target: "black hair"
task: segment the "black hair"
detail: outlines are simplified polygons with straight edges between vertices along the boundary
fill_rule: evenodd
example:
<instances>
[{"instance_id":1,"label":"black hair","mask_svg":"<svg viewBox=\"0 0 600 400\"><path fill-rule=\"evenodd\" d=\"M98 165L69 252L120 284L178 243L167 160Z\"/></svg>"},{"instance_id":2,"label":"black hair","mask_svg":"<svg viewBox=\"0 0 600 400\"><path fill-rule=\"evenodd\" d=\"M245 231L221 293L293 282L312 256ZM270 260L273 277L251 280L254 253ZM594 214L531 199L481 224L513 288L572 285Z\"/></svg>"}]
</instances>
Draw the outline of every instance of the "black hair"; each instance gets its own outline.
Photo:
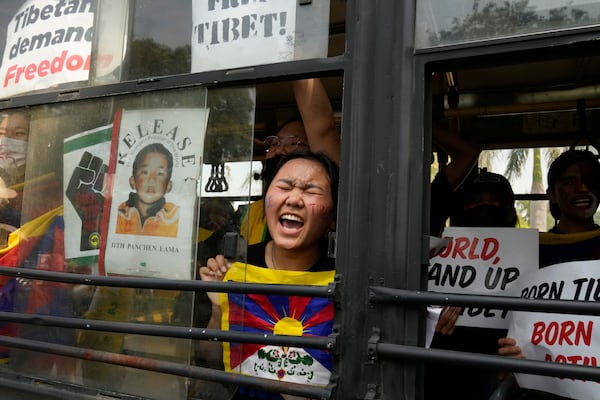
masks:
<instances>
[{"instance_id":1,"label":"black hair","mask_svg":"<svg viewBox=\"0 0 600 400\"><path fill-rule=\"evenodd\" d=\"M469 177L467 181L457 190L455 198L453 202L450 218L450 224L453 226L487 226L487 224L494 224L489 226L508 227L515 227L518 221L514 205L515 197L512 187L509 181L502 175L490 172L484 167L480 172ZM501 203L500 208L504 210L505 217L500 222L493 219L486 219L482 216L481 220L467 222L467 217L465 209L465 205L471 202L476 198L479 193L494 193ZM483 205L478 208L484 207Z\"/></svg>"},{"instance_id":2,"label":"black hair","mask_svg":"<svg viewBox=\"0 0 600 400\"><path fill-rule=\"evenodd\" d=\"M322 153L315 153L307 151L296 151L285 155L278 157L278 161L271 170L267 170L264 176L266 191L272 182L273 179L284 164L294 159L304 159L314 161L321 165L326 172L330 183L332 197L334 204L337 208L339 183L339 168L336 163L332 161L329 157Z\"/></svg>"},{"instance_id":3,"label":"black hair","mask_svg":"<svg viewBox=\"0 0 600 400\"><path fill-rule=\"evenodd\" d=\"M298 122L304 125L304 123L301 116L298 114L296 114L294 115L283 122L278 126L277 134L278 133L283 129L283 128L289 124L294 122Z\"/></svg>"},{"instance_id":4,"label":"black hair","mask_svg":"<svg viewBox=\"0 0 600 400\"><path fill-rule=\"evenodd\" d=\"M465 183L460 191L462 198L463 204L473 199L478 193L487 192L494 193L500 198L504 205L514 206L515 197L510 182L502 175L490 172L488 172L486 168L483 168L480 173Z\"/></svg>"},{"instance_id":5,"label":"black hair","mask_svg":"<svg viewBox=\"0 0 600 400\"><path fill-rule=\"evenodd\" d=\"M552 163L549 168L547 176L548 184L547 192L553 192L558 178L572 165L578 163L586 163L592 166L597 174L600 175L600 164L598 160L598 156L588 150L579 150L571 149L559 155ZM555 220L560 220L560 209L557 203L550 202L550 210L551 214Z\"/></svg>"},{"instance_id":6,"label":"black hair","mask_svg":"<svg viewBox=\"0 0 600 400\"><path fill-rule=\"evenodd\" d=\"M158 153L164 155L167 160L167 176L168 180L172 180L171 179L173 168L173 156L169 150L163 145L159 143L151 143L140 150L135 157L132 169L133 169L133 175L135 176L140 164L145 156L150 153Z\"/></svg>"}]
</instances>

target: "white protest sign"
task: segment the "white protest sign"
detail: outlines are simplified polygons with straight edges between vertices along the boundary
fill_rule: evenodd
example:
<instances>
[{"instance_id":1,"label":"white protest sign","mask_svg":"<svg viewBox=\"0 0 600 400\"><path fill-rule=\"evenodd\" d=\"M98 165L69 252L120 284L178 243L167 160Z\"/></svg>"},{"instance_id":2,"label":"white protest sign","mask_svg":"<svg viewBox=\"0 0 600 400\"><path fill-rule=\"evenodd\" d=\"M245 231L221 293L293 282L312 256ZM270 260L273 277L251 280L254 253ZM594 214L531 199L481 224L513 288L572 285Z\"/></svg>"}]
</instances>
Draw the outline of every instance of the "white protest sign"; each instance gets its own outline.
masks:
<instances>
[{"instance_id":1,"label":"white protest sign","mask_svg":"<svg viewBox=\"0 0 600 400\"><path fill-rule=\"evenodd\" d=\"M524 272L538 269L538 231L534 229L496 228L468 228L450 227L445 229L443 236L453 238L444 249L432 255L429 261L428 276L428 290L436 292L501 296L507 296L510 288ZM462 314L457 321L457 325L503 329L508 327L507 310L496 310L478 307L465 307Z\"/></svg>"},{"instance_id":2,"label":"white protest sign","mask_svg":"<svg viewBox=\"0 0 600 400\"><path fill-rule=\"evenodd\" d=\"M0 94L2 98L29 91L48 88L63 83L88 80L89 74L91 49L93 33L94 7L95 2L91 0L68 1L62 0L28 0L8 24L6 45L0 69L0 76L2 83Z\"/></svg>"},{"instance_id":3,"label":"white protest sign","mask_svg":"<svg viewBox=\"0 0 600 400\"><path fill-rule=\"evenodd\" d=\"M105 226L100 253L100 267L106 274L153 277L169 279L191 279L195 261L196 239L197 188L201 173L205 134L209 110L205 108L175 108L163 109L121 110L115 118L109 175L113 179L112 192L107 196L105 211ZM106 219L107 209L111 212Z\"/></svg>"},{"instance_id":4,"label":"white protest sign","mask_svg":"<svg viewBox=\"0 0 600 400\"><path fill-rule=\"evenodd\" d=\"M294 60L296 12L297 0L291 0L192 0L193 26L191 43L192 53L192 63L191 72L197 72Z\"/></svg>"},{"instance_id":5,"label":"white protest sign","mask_svg":"<svg viewBox=\"0 0 600 400\"><path fill-rule=\"evenodd\" d=\"M600 317L581 315L573 315L512 311L509 316L510 324L508 336L516 339L527 359L551 361L560 363L597 366L600 349ZM549 266L522 277L512 288L516 294L524 298L537 298L588 301L600 301L600 295L600 260L570 262ZM600 385L596 382L523 374L515 374L520 387L540 390L575 399L600 399Z\"/></svg>"}]
</instances>

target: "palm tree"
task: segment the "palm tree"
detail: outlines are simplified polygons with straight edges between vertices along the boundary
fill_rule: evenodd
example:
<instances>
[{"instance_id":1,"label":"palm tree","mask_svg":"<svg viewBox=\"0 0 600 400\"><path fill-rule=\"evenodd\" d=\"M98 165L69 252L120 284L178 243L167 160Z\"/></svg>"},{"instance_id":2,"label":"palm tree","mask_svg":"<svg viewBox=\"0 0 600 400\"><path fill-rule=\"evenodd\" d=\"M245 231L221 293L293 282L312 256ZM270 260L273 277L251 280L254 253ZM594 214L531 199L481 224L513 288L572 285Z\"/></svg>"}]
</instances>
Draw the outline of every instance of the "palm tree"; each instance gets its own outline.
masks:
<instances>
[{"instance_id":1,"label":"palm tree","mask_svg":"<svg viewBox=\"0 0 600 400\"><path fill-rule=\"evenodd\" d=\"M520 177L529 154L533 152L532 184L530 194L541 194L545 193L542 168L542 149L538 148L529 149L527 148L520 149L514 149L510 151L508 163L505 171L505 175L510 182L514 178ZM547 231L548 209L548 203L545 201L529 201L529 224L531 228L536 228L541 232ZM564 149L556 148L547 148L543 150L548 166Z\"/></svg>"}]
</instances>

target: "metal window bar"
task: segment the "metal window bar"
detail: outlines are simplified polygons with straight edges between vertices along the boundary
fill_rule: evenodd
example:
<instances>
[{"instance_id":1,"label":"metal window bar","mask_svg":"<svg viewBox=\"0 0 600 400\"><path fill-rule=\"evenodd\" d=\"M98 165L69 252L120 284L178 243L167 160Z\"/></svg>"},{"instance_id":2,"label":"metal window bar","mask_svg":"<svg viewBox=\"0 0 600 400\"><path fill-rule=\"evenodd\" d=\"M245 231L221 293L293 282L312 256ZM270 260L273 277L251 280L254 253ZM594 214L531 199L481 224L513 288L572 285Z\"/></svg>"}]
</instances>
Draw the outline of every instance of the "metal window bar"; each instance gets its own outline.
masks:
<instances>
[{"instance_id":1,"label":"metal window bar","mask_svg":"<svg viewBox=\"0 0 600 400\"><path fill-rule=\"evenodd\" d=\"M433 305L473 306L520 311L533 311L553 313L589 315L600 315L600 303L569 300L557 300L496 296L470 295L419 291L371 286L370 291L370 303Z\"/></svg>"},{"instance_id":2,"label":"metal window bar","mask_svg":"<svg viewBox=\"0 0 600 400\"><path fill-rule=\"evenodd\" d=\"M318 297L334 299L336 287L335 281L327 286L293 285L247 283L233 282L207 282L199 280L173 280L150 278L113 277L88 275L72 273L48 271L24 268L0 267L0 275L29 279L34 279L47 281L95 286L139 288L187 291L269 294L275 294L295 296Z\"/></svg>"},{"instance_id":3,"label":"metal window bar","mask_svg":"<svg viewBox=\"0 0 600 400\"><path fill-rule=\"evenodd\" d=\"M0 336L0 345L125 366L197 379L203 379L223 383L241 385L265 390L317 399L327 400L331 398L336 383L333 375L329 385L325 387L274 381L267 379L245 376L234 373L141 357L19 338ZM326 349L334 353L336 332L328 337L299 337L225 331L201 328L179 327L60 317L47 315L0 312L0 321L6 321L44 326L52 326L125 333L131 333L202 340L298 346ZM236 293L278 294L328 298L333 299L336 293L336 282L325 286L260 284L232 282L212 282L156 279L152 278L107 277L0 266L0 275L29 279L95 286L120 287L189 291L210 291Z\"/></svg>"},{"instance_id":4,"label":"metal window bar","mask_svg":"<svg viewBox=\"0 0 600 400\"><path fill-rule=\"evenodd\" d=\"M10 312L0 312L0 321L6 321L49 326L68 327L89 330L97 330L127 333L138 333L159 336L216 341L233 341L243 343L250 343L298 346L325 349L335 352L335 334L328 337L315 336L311 337L301 336L268 335L244 332L235 332L201 328L179 327L132 323L79 319L33 314L22 314ZM335 292L335 282L327 286L262 284L231 282L214 282L169 280L149 278L119 278L66 273L20 268L0 267L0 275L4 275L22 278L98 286L124 287L168 290L209 291L241 293L277 294L332 298Z\"/></svg>"},{"instance_id":5,"label":"metal window bar","mask_svg":"<svg viewBox=\"0 0 600 400\"><path fill-rule=\"evenodd\" d=\"M531 374L600 381L600 368L591 366L575 365L570 365L536 360L518 359L495 355L473 353L436 349L428 349L415 346L384 343L377 343L376 348L377 356L385 357L393 359L411 360L449 364L490 369L500 369Z\"/></svg>"},{"instance_id":6,"label":"metal window bar","mask_svg":"<svg viewBox=\"0 0 600 400\"><path fill-rule=\"evenodd\" d=\"M0 345L10 347L65 356L90 361L95 361L124 366L196 379L213 381L228 384L233 384L256 388L268 391L325 400L331 399L335 383L335 378L325 387L276 381L269 379L248 376L202 367L188 365L142 357L108 352L90 349L12 337L0 336Z\"/></svg>"},{"instance_id":7,"label":"metal window bar","mask_svg":"<svg viewBox=\"0 0 600 400\"><path fill-rule=\"evenodd\" d=\"M318 348L327 350L331 352L335 351L336 339L334 334L328 337L316 336L303 336L269 335L257 333L225 331L214 329L167 326L138 323L119 322L62 317L47 315L6 312L0 312L0 321L42 326L69 328L84 330L101 331L157 336L198 340L264 344L284 346Z\"/></svg>"},{"instance_id":8,"label":"metal window bar","mask_svg":"<svg viewBox=\"0 0 600 400\"><path fill-rule=\"evenodd\" d=\"M334 351L336 342L335 335L327 336L301 336L269 335L258 333L224 331L217 329L195 328L157 325L127 322L117 322L100 320L60 317L49 315L16 313L3 311L0 315L0 321L42 326L79 329L93 331L128 333L142 335L157 336L206 341L269 344L280 346L305 347Z\"/></svg>"},{"instance_id":9,"label":"metal window bar","mask_svg":"<svg viewBox=\"0 0 600 400\"><path fill-rule=\"evenodd\" d=\"M369 344L369 354L372 360L376 360L378 356L396 359L403 359L450 364L457 364L482 368L507 370L517 372L558 377L600 381L600 368L592 366L572 365L562 364L536 360L516 359L502 356L435 349L429 349L420 347L379 342L377 333ZM600 311L600 303L568 300L528 299L499 296L468 295L419 291L372 286L369 295L371 304L386 304L399 305L403 304L420 305L442 305L486 307L498 309L507 309L519 311L531 311L553 313L587 315L598 315Z\"/></svg>"}]
</instances>

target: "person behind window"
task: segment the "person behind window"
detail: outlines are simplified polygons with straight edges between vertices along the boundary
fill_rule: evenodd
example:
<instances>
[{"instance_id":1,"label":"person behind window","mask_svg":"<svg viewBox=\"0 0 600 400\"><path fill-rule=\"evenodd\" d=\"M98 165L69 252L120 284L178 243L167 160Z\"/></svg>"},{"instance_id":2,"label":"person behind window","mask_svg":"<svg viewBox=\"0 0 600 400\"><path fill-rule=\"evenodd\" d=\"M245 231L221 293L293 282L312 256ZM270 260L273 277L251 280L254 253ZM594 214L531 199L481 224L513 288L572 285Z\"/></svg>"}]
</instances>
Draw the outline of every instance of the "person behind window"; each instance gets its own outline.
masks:
<instances>
[{"instance_id":1,"label":"person behind window","mask_svg":"<svg viewBox=\"0 0 600 400\"><path fill-rule=\"evenodd\" d=\"M539 267L543 268L555 264L573 261L596 260L600 259L600 226L594 222L594 215L598 209L600 196L600 164L596 155L588 150L568 150L560 155L551 165L548 171L548 185L547 194L550 205L550 211L556 222L554 226L549 232L540 233L539 256ZM516 358L525 358L522 350L515 339L506 337L499 340L499 354ZM532 399L563 399L563 397L533 390L519 389L519 393Z\"/></svg>"},{"instance_id":2,"label":"person behind window","mask_svg":"<svg viewBox=\"0 0 600 400\"><path fill-rule=\"evenodd\" d=\"M319 152L325 154L338 165L340 161L340 136L336 129L332 106L320 79L314 79L299 80L292 82L296 103L302 119L291 119L281 126L276 136L270 136L265 139L266 158L264 169L268 172L278 162L278 158L293 151L304 151ZM264 209L264 198L250 204L248 209L241 219L240 234L247 240L248 244L254 244L267 239L267 230Z\"/></svg>"},{"instance_id":3,"label":"person behind window","mask_svg":"<svg viewBox=\"0 0 600 400\"><path fill-rule=\"evenodd\" d=\"M136 192L131 192L128 200L119 206L118 211L116 233L173 237L177 236L179 217L179 206L166 201L164 195L171 191L173 184L171 180L173 168L173 157L169 150L159 143L152 143L141 149L134 160L132 175L129 180L130 186Z\"/></svg>"},{"instance_id":4,"label":"person behind window","mask_svg":"<svg viewBox=\"0 0 600 400\"><path fill-rule=\"evenodd\" d=\"M0 115L0 220L3 228L10 227L11 232L7 242L0 246L0 265L8 267L34 268L59 272L64 272L63 226L61 185L54 179L43 176L25 181L27 151L30 139L31 115L27 110L11 110ZM3 277L0 281L0 311L35 313L64 317L73 315L70 289L64 286L53 286L41 281L33 287L26 279ZM30 373L49 373L54 370L58 376L72 377L75 370L75 362L50 355L26 353L11 348L10 355L10 362L15 370L25 369ZM72 345L75 340L73 332L65 328L51 327L42 330L23 325L0 324L0 334L45 342ZM43 199L41 208L32 207L31 202L38 199ZM0 357L4 361L8 361L8 353L1 349ZM23 202L23 193L27 196Z\"/></svg>"},{"instance_id":5,"label":"person behind window","mask_svg":"<svg viewBox=\"0 0 600 400\"><path fill-rule=\"evenodd\" d=\"M561 154L551 165L548 174L548 185L547 194L550 204L550 211L555 220L555 226L549 231L553 233L562 234L584 232L598 230L600 226L594 222L593 216L598 207L600 188L600 167L598 163L598 157L588 150L570 150Z\"/></svg>"},{"instance_id":6,"label":"person behind window","mask_svg":"<svg viewBox=\"0 0 600 400\"><path fill-rule=\"evenodd\" d=\"M30 126L30 117L28 113L21 111L12 111L1 115L0 124L0 222L7 225L15 228L19 227L21 215L20 215L22 195L12 188L23 183L25 176L25 166Z\"/></svg>"},{"instance_id":7,"label":"person behind window","mask_svg":"<svg viewBox=\"0 0 600 400\"><path fill-rule=\"evenodd\" d=\"M267 188L265 213L271 240L248 246L247 265L236 263L230 264L222 255L209 259L206 266L200 268L201 279L207 281L245 280L248 275L239 271L251 271L259 277L255 282L270 283L305 284L312 279L333 279L335 264L333 259L328 258L323 241L329 231L335 227L338 183L338 168L334 162L322 154L295 152L283 157L271 172L273 176ZM326 299L315 299L292 296L264 296L265 299L277 298L285 304L291 314L275 316L271 313L263 323L266 327L278 320L271 328L274 334L300 335L309 333L321 336L315 329L323 324L322 336L331 334L333 313L332 304ZM243 373L287 381L326 385L329 379L331 362L329 354L321 351L314 353L307 349L261 345L251 353L259 357L252 362L259 364L268 363L270 358L285 355L292 357L297 371L303 370L308 373L294 373L294 368L283 376L265 375L271 368L248 369L245 361L236 367ZM231 314L235 309L231 300L211 292L212 314L208 328L221 329L222 324L232 324L232 319L226 317L224 306ZM222 353L221 344L214 342L202 342L203 353L206 358L216 361L223 356L226 367L229 361L227 351ZM289 397L241 388L233 399L259 398L280 399ZM303 319L291 309L293 302L300 300L304 311L316 313ZM253 294L248 300L258 304L266 305ZM273 304L272 309L278 313L281 309ZM232 343L230 354L234 352ZM253 322L244 320L244 324ZM233 362L230 366L234 371Z\"/></svg>"},{"instance_id":8,"label":"person behind window","mask_svg":"<svg viewBox=\"0 0 600 400\"><path fill-rule=\"evenodd\" d=\"M29 136L30 119L28 114L21 111L3 114L0 120L0 169L2 172L2 178L10 185L22 182L24 178L27 147Z\"/></svg>"},{"instance_id":9,"label":"person behind window","mask_svg":"<svg viewBox=\"0 0 600 400\"><path fill-rule=\"evenodd\" d=\"M450 217L450 225L461 227L514 227L517 223L517 216L514 204L514 193L508 180L504 176L483 170L468 180L455 193L455 202ZM450 367L433 364L426 366L425 383L425 399L447 398L452 399L488 399L497 383L496 372L486 370L456 366ZM462 311L462 307L442 307L430 348L489 354L496 354L498 339L505 336L507 331L502 329L468 327L455 325Z\"/></svg>"}]
</instances>

